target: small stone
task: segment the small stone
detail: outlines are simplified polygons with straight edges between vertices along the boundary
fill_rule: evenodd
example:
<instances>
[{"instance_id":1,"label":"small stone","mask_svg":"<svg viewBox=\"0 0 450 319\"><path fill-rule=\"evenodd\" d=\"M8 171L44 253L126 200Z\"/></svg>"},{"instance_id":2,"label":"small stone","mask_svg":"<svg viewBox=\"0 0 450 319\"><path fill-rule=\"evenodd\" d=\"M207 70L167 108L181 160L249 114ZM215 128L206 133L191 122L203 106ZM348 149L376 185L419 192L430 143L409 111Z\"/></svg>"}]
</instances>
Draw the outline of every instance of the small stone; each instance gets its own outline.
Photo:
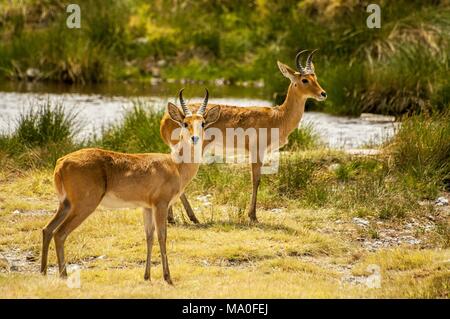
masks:
<instances>
[{"instance_id":1,"label":"small stone","mask_svg":"<svg viewBox=\"0 0 450 319\"><path fill-rule=\"evenodd\" d=\"M160 84L163 81L159 78L153 77L150 79L150 84L153 86Z\"/></svg>"},{"instance_id":2,"label":"small stone","mask_svg":"<svg viewBox=\"0 0 450 319\"><path fill-rule=\"evenodd\" d=\"M365 121L379 123L384 123L395 122L395 117L393 116L383 115L371 113L361 113L360 118Z\"/></svg>"},{"instance_id":3,"label":"small stone","mask_svg":"<svg viewBox=\"0 0 450 319\"><path fill-rule=\"evenodd\" d=\"M164 67L167 63L167 61L163 59L159 60L158 60L156 64L158 67Z\"/></svg>"},{"instance_id":4,"label":"small stone","mask_svg":"<svg viewBox=\"0 0 450 319\"><path fill-rule=\"evenodd\" d=\"M340 164L336 163L332 164L327 168L331 171L334 172L338 170L341 166Z\"/></svg>"},{"instance_id":5,"label":"small stone","mask_svg":"<svg viewBox=\"0 0 450 319\"><path fill-rule=\"evenodd\" d=\"M435 204L437 206L447 206L449 204L449 200L446 198L441 196L436 199Z\"/></svg>"},{"instance_id":6,"label":"small stone","mask_svg":"<svg viewBox=\"0 0 450 319\"><path fill-rule=\"evenodd\" d=\"M28 79L29 80L33 80L39 77L40 75L40 71L38 69L34 68L28 68L26 71L26 75Z\"/></svg>"},{"instance_id":7,"label":"small stone","mask_svg":"<svg viewBox=\"0 0 450 319\"><path fill-rule=\"evenodd\" d=\"M353 220L354 223L361 226L365 226L364 227L369 225L371 223L367 220L362 218L354 217Z\"/></svg>"},{"instance_id":8,"label":"small stone","mask_svg":"<svg viewBox=\"0 0 450 319\"><path fill-rule=\"evenodd\" d=\"M223 86L225 83L225 79L223 78L217 78L219 79L215 79L215 82L214 80L215 85L219 86Z\"/></svg>"},{"instance_id":9,"label":"small stone","mask_svg":"<svg viewBox=\"0 0 450 319\"><path fill-rule=\"evenodd\" d=\"M133 41L137 44L144 44L148 43L148 39L145 37L140 37L136 39Z\"/></svg>"}]
</instances>

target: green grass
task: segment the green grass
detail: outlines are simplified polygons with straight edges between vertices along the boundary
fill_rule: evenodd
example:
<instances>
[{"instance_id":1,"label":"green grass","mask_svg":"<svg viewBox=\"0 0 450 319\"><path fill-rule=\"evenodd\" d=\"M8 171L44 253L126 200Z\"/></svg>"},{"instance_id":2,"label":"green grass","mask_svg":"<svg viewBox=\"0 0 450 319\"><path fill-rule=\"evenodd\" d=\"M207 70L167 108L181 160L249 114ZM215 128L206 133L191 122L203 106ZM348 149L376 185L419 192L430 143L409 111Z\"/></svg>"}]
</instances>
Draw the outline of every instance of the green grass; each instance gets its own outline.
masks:
<instances>
[{"instance_id":1,"label":"green grass","mask_svg":"<svg viewBox=\"0 0 450 319\"><path fill-rule=\"evenodd\" d=\"M202 165L198 174L186 190L201 225L190 224L179 202L174 205L176 224L168 229L168 255L175 287L167 287L162 279L158 247L154 248L154 261L151 284L142 280L145 248L141 214L136 210L107 211L100 208L68 238L66 246L68 262L81 265L82 289L70 289L54 275L56 260L52 246L50 257L50 276L44 279L38 272L42 228L49 219L57 205L52 176L53 163L56 157L87 145L129 152L165 151L159 136L159 123L162 113L152 111L152 106L137 102L132 109L125 112L121 121L103 130L103 134L94 140L77 142L75 136L79 124L76 116L61 105L52 105L46 102L19 116L17 130L0 138L0 265L0 286L5 298L30 297L153 297L158 298L203 297L244 298L268 297L299 298L303 297L340 298L358 297L379 298L448 298L450 230L445 208L436 207L432 201L439 195L447 196L449 144L448 113L431 116L419 115L405 118L397 136L377 156L361 157L327 149L318 143L312 128L304 127L292 136L286 151L282 152L278 174L263 175L258 197L258 224L249 224L246 214L250 197L251 183L249 166L241 164L222 164ZM362 284L351 284L352 278L366 278L369 265L379 265L382 276L381 289L371 289ZM357 226L353 217L365 218L370 224L366 227ZM8 270L12 259L19 261L17 270ZM418 240L420 244L409 244L404 238ZM380 241L386 246L368 249ZM207 203L200 197L209 195Z\"/></svg>"},{"instance_id":2,"label":"green grass","mask_svg":"<svg viewBox=\"0 0 450 319\"><path fill-rule=\"evenodd\" d=\"M103 128L101 135L90 139L80 140L76 136L82 124L75 112L64 108L63 104L47 101L38 103L26 111L22 111L19 116L15 130L9 134L5 133L0 135L0 162L2 166L9 167L13 166L25 168L40 167L53 167L58 158L72 151L89 146L130 153L159 152L168 152L169 148L162 141L159 130L163 111L153 111L153 105L139 101L135 101L132 108L124 113L122 121Z\"/></svg>"},{"instance_id":3,"label":"green grass","mask_svg":"<svg viewBox=\"0 0 450 319\"><path fill-rule=\"evenodd\" d=\"M315 109L337 114L358 115L362 112L371 112L400 115L448 108L450 86L448 78L450 31L450 7L448 1L379 1L382 8L382 28L369 30L366 25L367 13L363 5L357 2L331 0L318 2L291 0L275 3L267 1L224 2L204 1L197 3L185 0L173 4L159 1L102 1L84 0L79 2L82 13L82 28L69 30L65 25L66 13L59 1L28 0L19 2L1 0L5 13L0 19L0 76L25 81L27 68L38 68L40 80L73 83L90 83L120 80L146 80L152 77L213 83L218 78L234 83L264 80L268 97L273 96L283 97L288 84L275 65L277 60L293 65L294 55L302 48L319 48L315 63L319 80L330 98L324 103L313 103Z\"/></svg>"},{"instance_id":4,"label":"green grass","mask_svg":"<svg viewBox=\"0 0 450 319\"><path fill-rule=\"evenodd\" d=\"M125 113L121 122L104 128L101 135L97 140L93 141L93 144L104 148L118 151L131 153L148 152L168 152L169 148L164 144L160 136L160 121L165 111L156 111L152 109L152 105L141 102L134 102L133 108Z\"/></svg>"},{"instance_id":5,"label":"green grass","mask_svg":"<svg viewBox=\"0 0 450 319\"><path fill-rule=\"evenodd\" d=\"M321 145L320 137L311 123L301 124L300 128L295 129L288 137L288 144L284 146L282 150L291 151L295 151L316 149L320 147Z\"/></svg>"},{"instance_id":6,"label":"green grass","mask_svg":"<svg viewBox=\"0 0 450 319\"><path fill-rule=\"evenodd\" d=\"M32 167L41 166L53 166L57 159L71 151L83 146L84 142L75 142L74 138L80 127L80 123L77 118L77 114L72 111L64 109L63 105L59 103L53 104L49 101L44 101L32 106L28 111L23 110L16 122L16 128L13 133L0 135L0 154L2 155L0 162L4 162L5 166L9 162L14 161L16 166Z\"/></svg>"},{"instance_id":7,"label":"green grass","mask_svg":"<svg viewBox=\"0 0 450 319\"><path fill-rule=\"evenodd\" d=\"M450 190L450 114L447 110L447 112L431 116L423 115L419 115L407 118L404 120L400 129L389 148L394 158L395 166L398 170L405 174L405 182L409 184L419 185L424 193L432 193L429 195L435 195L437 189L445 188Z\"/></svg>"},{"instance_id":8,"label":"green grass","mask_svg":"<svg viewBox=\"0 0 450 319\"><path fill-rule=\"evenodd\" d=\"M145 258L145 244L141 213L137 210L106 211L100 208L69 236L65 246L67 261L81 266L81 289L71 289L55 275L56 260L53 243L50 250L48 278L38 274L41 239L41 229L51 217L51 213L32 215L38 209L54 211L56 204L50 169L3 173L0 177L0 224L2 228L0 239L0 255L9 257L0 259L0 285L4 298L34 297L53 298L109 297L196 298L220 297L225 298L350 298L448 298L448 246L429 235L440 236L434 230L413 235L422 240L426 248L408 246L388 247L372 252L361 246L361 240L370 241L375 230L379 233L401 227L399 220L385 221L380 225L375 222L383 219L370 219L377 229L360 229L352 223L353 214L349 210L331 209L308 209L298 202L292 202L280 212L259 208L260 224L250 224L231 215L232 204L220 204L220 198L211 197L212 207L206 207L192 195L201 190L191 189L188 195L202 224L197 226L184 221L179 203L174 207L177 224L168 228L168 256L175 287L170 287L163 282L158 245L153 248L152 283L145 282L142 277ZM350 276L368 276L367 267L374 264L380 267L382 278L381 289L371 289L362 284L352 284L345 279ZM9 262L14 256L17 269L8 272ZM423 221L422 216L414 216L416 221ZM12 213L19 208L20 213Z\"/></svg>"}]
</instances>

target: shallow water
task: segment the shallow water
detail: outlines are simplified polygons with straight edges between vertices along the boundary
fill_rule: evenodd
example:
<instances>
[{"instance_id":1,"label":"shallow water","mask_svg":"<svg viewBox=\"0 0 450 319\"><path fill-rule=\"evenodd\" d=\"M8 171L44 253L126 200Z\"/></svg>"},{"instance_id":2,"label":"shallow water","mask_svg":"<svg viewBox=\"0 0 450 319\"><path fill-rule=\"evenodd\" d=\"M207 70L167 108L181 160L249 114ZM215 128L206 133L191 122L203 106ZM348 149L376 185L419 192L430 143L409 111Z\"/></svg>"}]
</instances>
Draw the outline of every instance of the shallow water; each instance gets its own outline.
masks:
<instances>
[{"instance_id":1,"label":"shallow water","mask_svg":"<svg viewBox=\"0 0 450 319\"><path fill-rule=\"evenodd\" d=\"M11 132L16 126L20 111L28 109L38 101L51 101L63 103L67 109L75 110L82 124L82 128L78 137L83 138L100 133L102 127L120 120L126 110L132 107L134 100L143 100L157 108L162 108L166 106L168 101L175 102L175 96L169 96L177 91L180 85L150 86L133 86L127 90L127 85L113 86L104 86L96 88L88 87L66 87L42 85L32 86L2 84L0 88L0 132ZM318 112L306 112L301 123L309 123L320 136L323 142L331 148L346 149L358 148L363 146L379 144L393 136L397 123L378 118L370 119L334 116ZM227 87L214 88L214 97L209 100L214 103L242 106L271 106L273 102L263 99L265 95L263 89ZM202 88L196 87L191 90L197 96L186 100L191 101L201 101ZM184 95L189 96L188 89Z\"/></svg>"}]
</instances>

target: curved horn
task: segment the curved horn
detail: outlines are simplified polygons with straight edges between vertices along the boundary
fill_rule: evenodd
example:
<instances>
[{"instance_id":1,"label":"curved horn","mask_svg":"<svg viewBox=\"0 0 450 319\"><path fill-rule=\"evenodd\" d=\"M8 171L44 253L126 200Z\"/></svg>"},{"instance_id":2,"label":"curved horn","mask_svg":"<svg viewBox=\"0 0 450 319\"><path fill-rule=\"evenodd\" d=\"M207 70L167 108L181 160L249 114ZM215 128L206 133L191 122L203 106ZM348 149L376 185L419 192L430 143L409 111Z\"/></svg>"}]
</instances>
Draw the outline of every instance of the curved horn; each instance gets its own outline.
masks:
<instances>
[{"instance_id":1,"label":"curved horn","mask_svg":"<svg viewBox=\"0 0 450 319\"><path fill-rule=\"evenodd\" d=\"M197 113L201 115L203 115L205 113L208 102L209 97L209 93L207 88L205 88L205 97L203 102Z\"/></svg>"},{"instance_id":2,"label":"curved horn","mask_svg":"<svg viewBox=\"0 0 450 319\"><path fill-rule=\"evenodd\" d=\"M301 64L301 59L300 59L302 54L308 51L309 50L301 50L303 51L298 52L295 59L297 68L300 73L303 74L304 74L306 70L305 69Z\"/></svg>"},{"instance_id":3,"label":"curved horn","mask_svg":"<svg viewBox=\"0 0 450 319\"><path fill-rule=\"evenodd\" d=\"M184 88L179 91L179 98L181 106L185 116L192 115L192 114L188 107L187 106L182 94Z\"/></svg>"},{"instance_id":4,"label":"curved horn","mask_svg":"<svg viewBox=\"0 0 450 319\"><path fill-rule=\"evenodd\" d=\"M308 56L306 62L306 66L305 66L308 71L314 72L314 69L312 65L312 60L314 53L319 49L314 49Z\"/></svg>"}]
</instances>

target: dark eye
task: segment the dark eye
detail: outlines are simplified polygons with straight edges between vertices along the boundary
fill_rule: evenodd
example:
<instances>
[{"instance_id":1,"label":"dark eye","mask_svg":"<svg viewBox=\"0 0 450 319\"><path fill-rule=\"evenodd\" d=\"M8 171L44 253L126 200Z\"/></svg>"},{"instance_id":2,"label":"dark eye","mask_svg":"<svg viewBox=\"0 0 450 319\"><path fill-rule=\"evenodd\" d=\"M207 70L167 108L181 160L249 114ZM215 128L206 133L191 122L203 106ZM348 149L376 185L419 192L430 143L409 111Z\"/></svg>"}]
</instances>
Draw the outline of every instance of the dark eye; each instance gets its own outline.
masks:
<instances>
[{"instance_id":1,"label":"dark eye","mask_svg":"<svg viewBox=\"0 0 450 319\"><path fill-rule=\"evenodd\" d=\"M203 121L201 125L202 127L203 129L205 127L205 123Z\"/></svg>"},{"instance_id":2,"label":"dark eye","mask_svg":"<svg viewBox=\"0 0 450 319\"><path fill-rule=\"evenodd\" d=\"M302 79L302 83L306 84L306 83L310 82L306 79Z\"/></svg>"},{"instance_id":3,"label":"dark eye","mask_svg":"<svg viewBox=\"0 0 450 319\"><path fill-rule=\"evenodd\" d=\"M185 122L183 122L183 127L186 128L188 127L188 124Z\"/></svg>"}]
</instances>

